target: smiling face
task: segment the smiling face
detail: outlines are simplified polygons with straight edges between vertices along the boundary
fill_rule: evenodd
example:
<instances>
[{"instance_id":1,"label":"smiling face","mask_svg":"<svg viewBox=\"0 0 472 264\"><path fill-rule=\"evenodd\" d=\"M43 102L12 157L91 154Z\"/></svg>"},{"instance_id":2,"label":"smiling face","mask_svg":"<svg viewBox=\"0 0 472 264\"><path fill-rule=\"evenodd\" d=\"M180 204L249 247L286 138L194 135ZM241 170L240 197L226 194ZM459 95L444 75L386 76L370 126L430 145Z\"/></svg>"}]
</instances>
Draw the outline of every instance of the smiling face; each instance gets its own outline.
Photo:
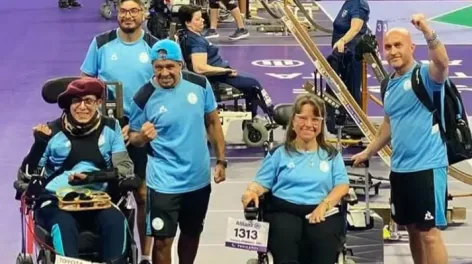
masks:
<instances>
[{"instance_id":1,"label":"smiling face","mask_svg":"<svg viewBox=\"0 0 472 264\"><path fill-rule=\"evenodd\" d=\"M135 32L141 29L143 21L144 21L143 6L132 0L121 2L118 11L118 16L117 16L120 29L125 33L130 34Z\"/></svg>"},{"instance_id":2,"label":"smiling face","mask_svg":"<svg viewBox=\"0 0 472 264\"><path fill-rule=\"evenodd\" d=\"M293 128L296 134L298 139L304 142L309 142L315 140L322 130L323 126L323 118L319 110L315 105L309 103L305 103L307 104L302 105L300 111L295 116L293 122Z\"/></svg>"},{"instance_id":3,"label":"smiling face","mask_svg":"<svg viewBox=\"0 0 472 264\"><path fill-rule=\"evenodd\" d=\"M393 67L397 71L404 69L410 65L414 60L414 54L415 46L412 42L409 32L404 29L393 29L386 33L384 40L384 47L386 60L388 61L389 65Z\"/></svg>"},{"instance_id":4,"label":"smiling face","mask_svg":"<svg viewBox=\"0 0 472 264\"><path fill-rule=\"evenodd\" d=\"M182 64L178 62L170 60L155 60L153 63L154 72L155 78L158 84L163 88L170 88L175 87L180 79L180 76L182 68Z\"/></svg>"},{"instance_id":5,"label":"smiling face","mask_svg":"<svg viewBox=\"0 0 472 264\"><path fill-rule=\"evenodd\" d=\"M70 108L70 112L72 116L78 123L85 124L89 122L96 113L100 104L101 104L101 100L97 100L97 98L94 94L81 97L77 97L73 99Z\"/></svg>"},{"instance_id":6,"label":"smiling face","mask_svg":"<svg viewBox=\"0 0 472 264\"><path fill-rule=\"evenodd\" d=\"M327 146L325 139L324 131L325 124L324 120L325 112L325 103L319 98L312 94L308 94L299 96L294 104L292 115L287 130L285 141L287 146L291 149L296 149L295 142L302 143L306 145L314 145Z\"/></svg>"}]
</instances>

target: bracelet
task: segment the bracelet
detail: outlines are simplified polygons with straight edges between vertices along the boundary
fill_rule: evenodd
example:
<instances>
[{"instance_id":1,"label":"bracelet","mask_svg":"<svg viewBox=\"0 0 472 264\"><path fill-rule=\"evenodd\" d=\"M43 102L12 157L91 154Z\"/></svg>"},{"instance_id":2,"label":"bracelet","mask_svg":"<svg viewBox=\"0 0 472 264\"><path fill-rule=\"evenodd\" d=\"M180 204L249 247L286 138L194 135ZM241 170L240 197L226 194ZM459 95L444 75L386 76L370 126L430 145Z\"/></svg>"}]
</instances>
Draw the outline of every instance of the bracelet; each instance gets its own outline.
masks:
<instances>
[{"instance_id":1,"label":"bracelet","mask_svg":"<svg viewBox=\"0 0 472 264\"><path fill-rule=\"evenodd\" d=\"M429 38L426 39L427 43L429 49L433 49L437 48L438 45L439 47L440 42L438 38L438 36L434 30L433 29L431 36L432 34L431 38L427 39Z\"/></svg>"}]
</instances>

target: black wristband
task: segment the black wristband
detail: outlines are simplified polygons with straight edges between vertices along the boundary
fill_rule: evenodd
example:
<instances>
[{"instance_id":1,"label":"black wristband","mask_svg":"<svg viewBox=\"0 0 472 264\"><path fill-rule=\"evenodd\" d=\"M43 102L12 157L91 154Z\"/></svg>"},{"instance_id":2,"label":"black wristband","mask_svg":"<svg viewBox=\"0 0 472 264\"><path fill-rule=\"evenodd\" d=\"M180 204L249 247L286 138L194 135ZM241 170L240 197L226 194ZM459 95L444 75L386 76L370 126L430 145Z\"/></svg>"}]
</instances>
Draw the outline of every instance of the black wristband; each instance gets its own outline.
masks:
<instances>
[{"instance_id":1,"label":"black wristband","mask_svg":"<svg viewBox=\"0 0 472 264\"><path fill-rule=\"evenodd\" d=\"M83 173L87 175L86 181L89 183L93 183L106 182L113 181L118 179L118 172L116 168L111 169L102 171L98 171Z\"/></svg>"},{"instance_id":2,"label":"black wristband","mask_svg":"<svg viewBox=\"0 0 472 264\"><path fill-rule=\"evenodd\" d=\"M38 167L41 159L46 150L48 143L47 141L40 140L36 140L32 146L28 154L23 161L21 168L21 172L22 171L29 174L33 174ZM28 171L26 171L26 167L28 164Z\"/></svg>"}]
</instances>

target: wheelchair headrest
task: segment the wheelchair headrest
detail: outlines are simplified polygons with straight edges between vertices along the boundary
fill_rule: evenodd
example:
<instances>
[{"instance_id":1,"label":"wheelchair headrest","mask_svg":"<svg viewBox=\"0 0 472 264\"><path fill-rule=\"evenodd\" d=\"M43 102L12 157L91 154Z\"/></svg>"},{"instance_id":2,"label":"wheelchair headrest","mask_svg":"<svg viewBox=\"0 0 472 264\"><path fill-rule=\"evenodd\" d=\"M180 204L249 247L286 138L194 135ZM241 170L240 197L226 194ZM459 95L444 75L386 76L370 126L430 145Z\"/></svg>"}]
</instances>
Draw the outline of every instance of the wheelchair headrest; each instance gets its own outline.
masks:
<instances>
[{"instance_id":1,"label":"wheelchair headrest","mask_svg":"<svg viewBox=\"0 0 472 264\"><path fill-rule=\"evenodd\" d=\"M42 90L42 96L44 101L50 104L54 104L57 103L57 99L60 94L65 91L68 85L73 81L82 78L80 77L61 77L59 78L51 79L49 80L43 85Z\"/></svg>"},{"instance_id":2,"label":"wheelchair headrest","mask_svg":"<svg viewBox=\"0 0 472 264\"><path fill-rule=\"evenodd\" d=\"M274 107L274 121L279 125L285 128L287 127L291 118L293 110L293 104L279 104Z\"/></svg>"}]
</instances>

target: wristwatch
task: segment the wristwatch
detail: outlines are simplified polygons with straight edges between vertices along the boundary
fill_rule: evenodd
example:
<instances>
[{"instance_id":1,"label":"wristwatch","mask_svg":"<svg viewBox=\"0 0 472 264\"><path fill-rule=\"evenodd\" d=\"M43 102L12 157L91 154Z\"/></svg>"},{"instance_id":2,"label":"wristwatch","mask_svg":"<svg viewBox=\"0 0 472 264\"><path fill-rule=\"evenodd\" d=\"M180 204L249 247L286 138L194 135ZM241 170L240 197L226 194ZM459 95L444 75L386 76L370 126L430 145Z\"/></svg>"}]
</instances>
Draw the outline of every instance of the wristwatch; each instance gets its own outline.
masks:
<instances>
[{"instance_id":1,"label":"wristwatch","mask_svg":"<svg viewBox=\"0 0 472 264\"><path fill-rule=\"evenodd\" d=\"M220 165L220 164L224 166L224 168L227 168L227 165L228 161L226 160L217 160L216 164L219 165Z\"/></svg>"}]
</instances>

